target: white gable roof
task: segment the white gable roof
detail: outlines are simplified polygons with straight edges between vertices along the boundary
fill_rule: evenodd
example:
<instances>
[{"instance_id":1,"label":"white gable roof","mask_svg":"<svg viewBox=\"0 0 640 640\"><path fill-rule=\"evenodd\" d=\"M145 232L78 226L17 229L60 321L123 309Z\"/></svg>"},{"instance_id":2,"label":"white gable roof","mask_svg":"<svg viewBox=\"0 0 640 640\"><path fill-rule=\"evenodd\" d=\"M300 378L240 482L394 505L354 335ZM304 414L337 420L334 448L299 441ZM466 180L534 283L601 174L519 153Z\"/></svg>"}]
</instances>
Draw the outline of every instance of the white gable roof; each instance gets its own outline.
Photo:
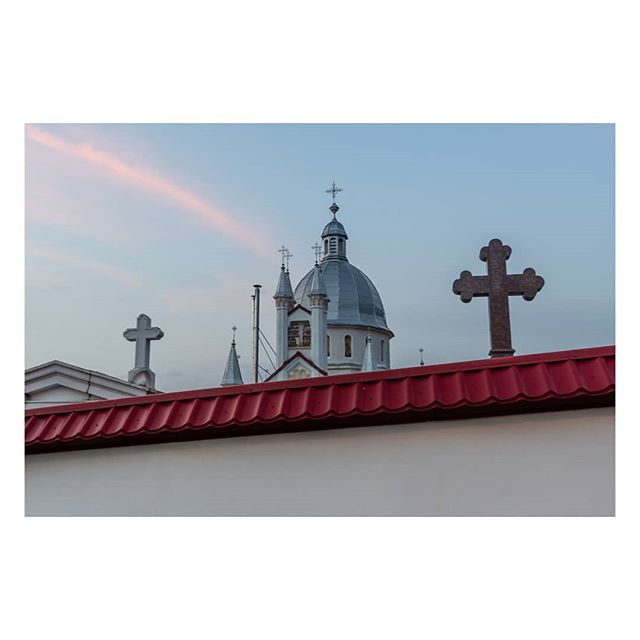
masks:
<instances>
[{"instance_id":1,"label":"white gable roof","mask_svg":"<svg viewBox=\"0 0 640 640\"><path fill-rule=\"evenodd\" d=\"M310 320L311 314L309 310L302 306L298 305L291 310L288 315L289 322L306 320Z\"/></svg>"},{"instance_id":2,"label":"white gable roof","mask_svg":"<svg viewBox=\"0 0 640 640\"><path fill-rule=\"evenodd\" d=\"M265 382L291 380L294 379L316 377L328 374L321 369L312 361L299 351L297 351L291 356L265 380Z\"/></svg>"},{"instance_id":3,"label":"white gable roof","mask_svg":"<svg viewBox=\"0 0 640 640\"><path fill-rule=\"evenodd\" d=\"M83 368L60 361L55 360L29 368L25 372L25 399L27 407L34 408L51 405L80 402L89 400L110 399L141 396L152 392L147 388L97 371Z\"/></svg>"}]
</instances>

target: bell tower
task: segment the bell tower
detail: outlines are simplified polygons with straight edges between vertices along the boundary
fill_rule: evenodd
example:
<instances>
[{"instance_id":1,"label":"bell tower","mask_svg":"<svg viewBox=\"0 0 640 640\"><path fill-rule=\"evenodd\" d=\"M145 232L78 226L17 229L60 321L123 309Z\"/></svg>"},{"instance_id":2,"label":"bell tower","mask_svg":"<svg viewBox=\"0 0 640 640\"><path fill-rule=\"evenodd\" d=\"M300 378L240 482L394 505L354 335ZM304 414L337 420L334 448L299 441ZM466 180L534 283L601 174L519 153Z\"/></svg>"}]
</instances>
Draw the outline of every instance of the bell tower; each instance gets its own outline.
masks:
<instances>
[{"instance_id":1,"label":"bell tower","mask_svg":"<svg viewBox=\"0 0 640 640\"><path fill-rule=\"evenodd\" d=\"M331 188L326 190L326 193L331 193L333 201L329 209L333 215L333 218L325 227L322 234L323 248L323 254L322 261L333 259L347 259L346 248L347 235L343 225L335 218L339 208L335 201L336 193L343 191L337 187L334 181Z\"/></svg>"}]
</instances>

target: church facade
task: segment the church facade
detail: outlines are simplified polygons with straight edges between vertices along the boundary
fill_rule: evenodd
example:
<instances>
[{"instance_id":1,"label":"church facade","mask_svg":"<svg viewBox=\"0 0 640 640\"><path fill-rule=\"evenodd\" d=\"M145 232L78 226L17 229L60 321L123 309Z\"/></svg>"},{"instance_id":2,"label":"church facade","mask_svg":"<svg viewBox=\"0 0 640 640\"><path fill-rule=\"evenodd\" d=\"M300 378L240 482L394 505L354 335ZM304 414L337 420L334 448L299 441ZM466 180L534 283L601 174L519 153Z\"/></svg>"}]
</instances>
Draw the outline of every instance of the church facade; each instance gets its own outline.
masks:
<instances>
[{"instance_id":1,"label":"church facade","mask_svg":"<svg viewBox=\"0 0 640 640\"><path fill-rule=\"evenodd\" d=\"M276 310L276 370L267 380L272 381L386 369L391 367L390 342L394 335L388 326L382 300L374 284L365 273L349 262L347 252L348 235L343 225L336 217L339 208L335 201L335 184L332 189L334 201L330 208L333 217L321 233L322 245L316 245L316 263L293 289L288 268L283 262L274 298Z\"/></svg>"}]
</instances>

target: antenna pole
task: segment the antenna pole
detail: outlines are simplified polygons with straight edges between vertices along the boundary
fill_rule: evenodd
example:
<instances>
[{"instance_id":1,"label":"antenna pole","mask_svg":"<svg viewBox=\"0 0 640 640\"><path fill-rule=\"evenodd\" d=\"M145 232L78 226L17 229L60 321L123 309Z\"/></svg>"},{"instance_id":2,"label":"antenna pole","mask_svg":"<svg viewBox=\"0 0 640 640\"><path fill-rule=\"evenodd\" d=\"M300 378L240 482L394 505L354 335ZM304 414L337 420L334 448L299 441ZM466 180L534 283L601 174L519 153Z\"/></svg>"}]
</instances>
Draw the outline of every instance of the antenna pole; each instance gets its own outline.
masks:
<instances>
[{"instance_id":1,"label":"antenna pole","mask_svg":"<svg viewBox=\"0 0 640 640\"><path fill-rule=\"evenodd\" d=\"M257 284L254 284L254 295L252 296L253 302L253 377L256 384L259 380L258 376L259 368L259 334L260 294L261 285Z\"/></svg>"}]
</instances>

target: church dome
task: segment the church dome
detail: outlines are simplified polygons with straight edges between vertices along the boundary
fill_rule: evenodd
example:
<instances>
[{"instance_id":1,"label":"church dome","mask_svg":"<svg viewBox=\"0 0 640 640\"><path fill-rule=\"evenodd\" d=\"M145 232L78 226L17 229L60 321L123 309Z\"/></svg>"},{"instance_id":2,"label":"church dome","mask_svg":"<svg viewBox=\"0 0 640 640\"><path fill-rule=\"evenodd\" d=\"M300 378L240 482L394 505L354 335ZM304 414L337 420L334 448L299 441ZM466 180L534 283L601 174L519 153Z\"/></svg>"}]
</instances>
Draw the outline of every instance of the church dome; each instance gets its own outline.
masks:
<instances>
[{"instance_id":1,"label":"church dome","mask_svg":"<svg viewBox=\"0 0 640 640\"><path fill-rule=\"evenodd\" d=\"M345 259L328 259L321 262L319 266L329 300L327 320L329 326L334 325L345 325L377 328L391 333L387 325L384 308L379 293L369 278L359 269L351 264ZM315 267L304 276L295 289L294 295L295 301L305 307L310 308L309 294L312 288L312 283ZM327 226L338 223L344 234L344 227L336 220L332 220Z\"/></svg>"},{"instance_id":2,"label":"church dome","mask_svg":"<svg viewBox=\"0 0 640 640\"><path fill-rule=\"evenodd\" d=\"M333 235L348 238L345 230L343 224L334 217L325 227L322 233L322 238Z\"/></svg>"}]
</instances>

